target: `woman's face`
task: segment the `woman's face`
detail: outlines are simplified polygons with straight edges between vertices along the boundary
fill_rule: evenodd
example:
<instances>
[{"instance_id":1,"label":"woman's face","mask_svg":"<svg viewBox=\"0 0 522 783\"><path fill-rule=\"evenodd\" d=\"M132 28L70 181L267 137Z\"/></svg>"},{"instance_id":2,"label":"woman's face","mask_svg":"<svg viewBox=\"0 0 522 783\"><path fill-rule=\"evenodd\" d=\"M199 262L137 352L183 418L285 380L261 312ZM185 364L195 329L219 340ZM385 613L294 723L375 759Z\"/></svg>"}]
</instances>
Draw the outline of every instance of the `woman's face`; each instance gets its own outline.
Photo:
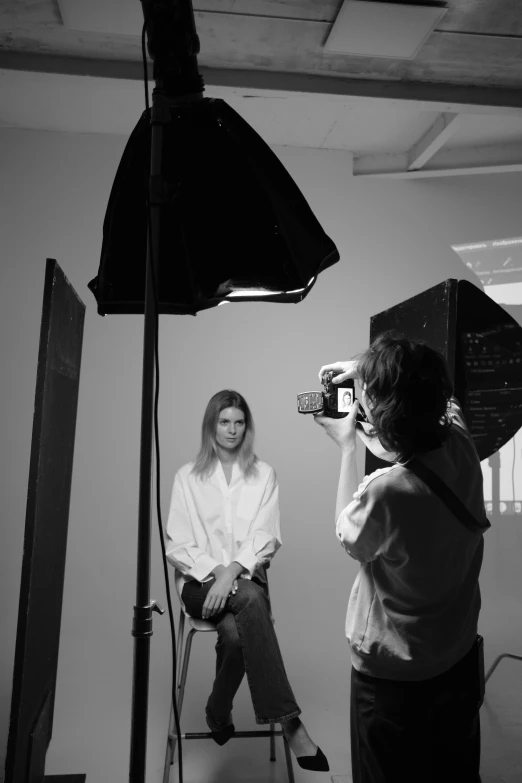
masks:
<instances>
[{"instance_id":1,"label":"woman's face","mask_svg":"<svg viewBox=\"0 0 522 783\"><path fill-rule=\"evenodd\" d=\"M234 407L230 407L222 410L219 415L216 430L216 442L218 446L229 451L233 450L240 446L244 436L246 425L244 413L239 409Z\"/></svg>"}]
</instances>

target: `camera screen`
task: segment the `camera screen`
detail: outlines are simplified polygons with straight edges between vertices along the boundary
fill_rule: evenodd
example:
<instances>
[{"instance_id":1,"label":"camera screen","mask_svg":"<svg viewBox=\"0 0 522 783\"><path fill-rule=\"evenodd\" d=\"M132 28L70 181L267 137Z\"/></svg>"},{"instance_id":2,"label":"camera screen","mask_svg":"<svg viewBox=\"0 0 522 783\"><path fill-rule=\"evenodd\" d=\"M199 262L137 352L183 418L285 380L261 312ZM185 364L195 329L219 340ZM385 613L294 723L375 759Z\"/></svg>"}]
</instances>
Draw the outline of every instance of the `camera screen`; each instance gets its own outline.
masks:
<instances>
[{"instance_id":1,"label":"camera screen","mask_svg":"<svg viewBox=\"0 0 522 783\"><path fill-rule=\"evenodd\" d=\"M348 413L350 409L353 404L354 394L354 390L350 388L337 388L337 406L338 412L344 412Z\"/></svg>"}]
</instances>

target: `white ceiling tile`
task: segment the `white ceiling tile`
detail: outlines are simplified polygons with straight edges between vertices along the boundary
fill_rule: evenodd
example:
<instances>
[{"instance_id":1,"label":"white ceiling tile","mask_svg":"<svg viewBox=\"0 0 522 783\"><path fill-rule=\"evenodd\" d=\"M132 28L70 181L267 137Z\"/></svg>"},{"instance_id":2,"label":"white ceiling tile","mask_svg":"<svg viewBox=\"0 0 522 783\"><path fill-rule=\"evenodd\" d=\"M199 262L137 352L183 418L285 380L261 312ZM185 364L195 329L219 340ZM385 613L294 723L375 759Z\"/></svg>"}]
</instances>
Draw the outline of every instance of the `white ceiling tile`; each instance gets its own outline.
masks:
<instances>
[{"instance_id":1,"label":"white ceiling tile","mask_svg":"<svg viewBox=\"0 0 522 783\"><path fill-rule=\"evenodd\" d=\"M324 47L325 52L370 57L413 58L448 9L440 7L407 5L395 3L369 2L362 0L346 0L340 10Z\"/></svg>"},{"instance_id":2,"label":"white ceiling tile","mask_svg":"<svg viewBox=\"0 0 522 783\"><path fill-rule=\"evenodd\" d=\"M310 147L320 147L336 119L338 106L323 100L315 101L298 96L264 97L230 97L224 96L226 101L256 130L267 143L274 145L288 145Z\"/></svg>"},{"instance_id":3,"label":"white ceiling tile","mask_svg":"<svg viewBox=\"0 0 522 783\"><path fill-rule=\"evenodd\" d=\"M144 94L142 85L138 82L116 79L98 79L68 75L2 70L0 74L0 122L11 127L15 127L85 133L103 133L129 135L144 109Z\"/></svg>"},{"instance_id":4,"label":"white ceiling tile","mask_svg":"<svg viewBox=\"0 0 522 783\"><path fill-rule=\"evenodd\" d=\"M493 115L476 115L472 118L471 116L461 115L460 127L451 139L445 144L446 148L454 148L472 146L482 146L492 144L510 144L522 141L522 117L497 116Z\"/></svg>"},{"instance_id":5,"label":"white ceiling tile","mask_svg":"<svg viewBox=\"0 0 522 783\"><path fill-rule=\"evenodd\" d=\"M140 36L144 18L141 3L137 0L57 0L65 27L71 30L108 33L117 35Z\"/></svg>"},{"instance_id":6,"label":"white ceiling tile","mask_svg":"<svg viewBox=\"0 0 522 783\"><path fill-rule=\"evenodd\" d=\"M357 106L343 107L326 140L325 147L335 149L348 149L356 154L366 154L382 152L405 152L427 131L439 114L435 112L420 111L414 107L407 109L400 109L392 107L381 107L362 103Z\"/></svg>"}]
</instances>

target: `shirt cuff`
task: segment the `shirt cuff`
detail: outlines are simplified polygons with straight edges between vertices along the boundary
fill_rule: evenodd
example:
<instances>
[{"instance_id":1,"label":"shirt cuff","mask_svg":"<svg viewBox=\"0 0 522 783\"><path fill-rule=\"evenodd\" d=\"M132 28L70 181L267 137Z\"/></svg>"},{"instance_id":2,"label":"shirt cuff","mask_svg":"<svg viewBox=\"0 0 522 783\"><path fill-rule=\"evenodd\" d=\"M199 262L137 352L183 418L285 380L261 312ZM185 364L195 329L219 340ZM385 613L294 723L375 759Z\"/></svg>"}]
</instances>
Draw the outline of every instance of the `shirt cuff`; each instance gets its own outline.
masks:
<instances>
[{"instance_id":1,"label":"shirt cuff","mask_svg":"<svg viewBox=\"0 0 522 783\"><path fill-rule=\"evenodd\" d=\"M211 573L216 566L221 564L211 556L203 552L196 560L193 567L187 572L187 575L200 582L206 581L211 574Z\"/></svg>"},{"instance_id":2,"label":"shirt cuff","mask_svg":"<svg viewBox=\"0 0 522 783\"><path fill-rule=\"evenodd\" d=\"M246 569L250 578L254 575L254 573L260 562L256 555L252 552L244 552L243 554L239 553L233 557L233 561L237 562Z\"/></svg>"}]
</instances>

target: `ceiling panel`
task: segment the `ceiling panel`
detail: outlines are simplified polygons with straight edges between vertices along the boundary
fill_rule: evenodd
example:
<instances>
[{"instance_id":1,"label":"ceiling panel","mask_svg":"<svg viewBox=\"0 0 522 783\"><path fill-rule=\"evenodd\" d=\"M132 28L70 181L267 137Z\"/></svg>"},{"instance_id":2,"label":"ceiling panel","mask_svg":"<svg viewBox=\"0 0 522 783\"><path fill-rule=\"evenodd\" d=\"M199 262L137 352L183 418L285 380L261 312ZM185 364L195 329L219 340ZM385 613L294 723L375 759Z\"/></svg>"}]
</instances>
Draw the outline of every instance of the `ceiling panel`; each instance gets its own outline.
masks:
<instances>
[{"instance_id":1,"label":"ceiling panel","mask_svg":"<svg viewBox=\"0 0 522 783\"><path fill-rule=\"evenodd\" d=\"M57 0L64 26L70 30L77 31L100 32L113 35L139 36L144 20L141 3L127 0L82 0Z\"/></svg>"},{"instance_id":2,"label":"ceiling panel","mask_svg":"<svg viewBox=\"0 0 522 783\"><path fill-rule=\"evenodd\" d=\"M522 23L522 2L518 0L448 0L448 12L413 60L346 56L325 52L324 45L341 4L332 0L206 0L196 0L196 23L202 46L200 61L202 66L231 70L249 70L343 78L486 86L522 87L522 39L519 35ZM75 57L103 62L139 62L141 55L139 38L142 22L140 3L136 0L60 0L65 21L83 29L73 31L60 23L57 0L0 0L0 51ZM367 5L363 0L358 0L357 5Z\"/></svg>"},{"instance_id":3,"label":"ceiling panel","mask_svg":"<svg viewBox=\"0 0 522 783\"><path fill-rule=\"evenodd\" d=\"M58 5L52 0L1 0L0 5L0 26L5 27L30 24L35 25L62 24Z\"/></svg>"},{"instance_id":4,"label":"ceiling panel","mask_svg":"<svg viewBox=\"0 0 522 783\"><path fill-rule=\"evenodd\" d=\"M518 0L449 0L448 5L448 13L437 26L439 30L466 33L478 33L484 35L513 35L522 36L522 3Z\"/></svg>"},{"instance_id":5,"label":"ceiling panel","mask_svg":"<svg viewBox=\"0 0 522 783\"><path fill-rule=\"evenodd\" d=\"M210 11L222 13L232 13L246 15L273 16L273 17L323 21L333 22L343 4L343 0L238 0L199 0L194 0L193 5L194 9L200 11Z\"/></svg>"},{"instance_id":6,"label":"ceiling panel","mask_svg":"<svg viewBox=\"0 0 522 783\"><path fill-rule=\"evenodd\" d=\"M408 148L432 123L436 113L416 110L413 106L408 110L351 99L330 100L329 96L263 93L250 90L247 94L230 88L214 87L208 90L209 97L223 98L270 144L374 152ZM77 132L95 132L129 135L144 108L143 86L138 82L10 71L0 71L0 123L11 126ZM24 101L18 99L23 93Z\"/></svg>"},{"instance_id":7,"label":"ceiling panel","mask_svg":"<svg viewBox=\"0 0 522 783\"><path fill-rule=\"evenodd\" d=\"M135 0L90 0L57 0L65 25L71 29L109 32L115 34L133 35L140 29L143 19L141 4ZM256 16L311 21L333 22L343 4L342 0L267 0L202 0L196 0L193 4L193 10L208 13L218 13L224 15ZM49 0L38 0L43 4Z\"/></svg>"},{"instance_id":8,"label":"ceiling panel","mask_svg":"<svg viewBox=\"0 0 522 783\"><path fill-rule=\"evenodd\" d=\"M246 97L238 95L233 96L227 95L225 90L223 97L261 136L264 140L273 145L287 145L318 148L322 146L337 118L339 109L337 104L323 99L311 100L309 96L263 97L250 96ZM208 94L218 98L220 91L210 88Z\"/></svg>"},{"instance_id":9,"label":"ceiling panel","mask_svg":"<svg viewBox=\"0 0 522 783\"><path fill-rule=\"evenodd\" d=\"M452 138L446 144L446 148L460 148L468 146L480 146L492 144L503 144L522 143L522 117L486 116L478 116L473 120L469 116L461 115L459 128Z\"/></svg>"},{"instance_id":10,"label":"ceiling panel","mask_svg":"<svg viewBox=\"0 0 522 783\"><path fill-rule=\"evenodd\" d=\"M365 2L358 0L345 0L343 5L331 29L324 46L326 52L349 54L366 57L413 58L446 12L446 8L417 5L407 5L395 3Z\"/></svg>"},{"instance_id":11,"label":"ceiling panel","mask_svg":"<svg viewBox=\"0 0 522 783\"><path fill-rule=\"evenodd\" d=\"M144 93L140 83L122 80L92 79L75 76L8 71L0 71L0 122L5 126L12 127L85 133L103 133L128 135L136 124L144 108ZM20 101L20 95L24 95L24 100Z\"/></svg>"},{"instance_id":12,"label":"ceiling panel","mask_svg":"<svg viewBox=\"0 0 522 783\"><path fill-rule=\"evenodd\" d=\"M409 111L403 108L383 107L360 104L340 107L338 118L328 137L324 146L334 149L347 149L356 154L368 154L383 153L392 151L405 152L429 129L438 115L437 112L421 111L412 107Z\"/></svg>"},{"instance_id":13,"label":"ceiling panel","mask_svg":"<svg viewBox=\"0 0 522 783\"><path fill-rule=\"evenodd\" d=\"M327 51L324 46L343 5L341 0L194 0L195 20L201 43L199 62L208 84L206 95L224 97L270 144L342 149L372 160L367 167L374 175L384 159L383 168L401 167L430 131L436 138L440 114L461 113L462 123L451 139L439 137L445 161L456 170L465 164L470 149L486 150L489 164L521 166L517 158L522 130L522 0L447 0L447 12L412 60L384 57L386 44L397 43L399 35L388 26L374 56L356 56ZM0 72L0 125L129 135L143 107L140 34L143 21L140 0L0 0L0 66L13 70ZM359 11L372 8L376 19L403 6L436 6L431 0L396 3L349 1Z\"/></svg>"}]
</instances>

